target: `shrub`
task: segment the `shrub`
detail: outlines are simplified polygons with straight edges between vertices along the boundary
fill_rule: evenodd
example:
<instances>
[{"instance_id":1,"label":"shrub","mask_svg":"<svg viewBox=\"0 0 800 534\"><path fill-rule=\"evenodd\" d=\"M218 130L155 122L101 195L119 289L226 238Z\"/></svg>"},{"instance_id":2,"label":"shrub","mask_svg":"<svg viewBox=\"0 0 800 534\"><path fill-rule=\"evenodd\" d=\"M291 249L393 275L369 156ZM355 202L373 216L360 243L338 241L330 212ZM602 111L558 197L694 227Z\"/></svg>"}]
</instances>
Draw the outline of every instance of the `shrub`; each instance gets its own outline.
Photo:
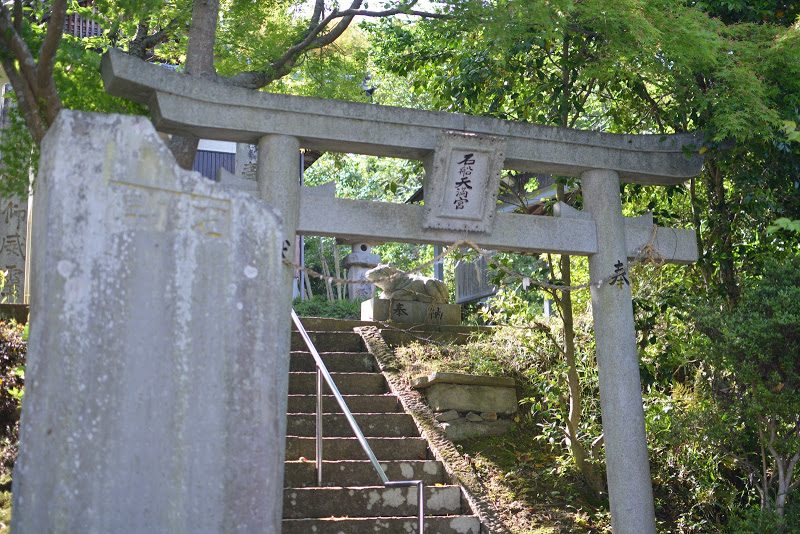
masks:
<instances>
[{"instance_id":1,"label":"shrub","mask_svg":"<svg viewBox=\"0 0 800 534\"><path fill-rule=\"evenodd\" d=\"M26 343L23 339L23 327L14 322L0 322L0 481L6 482L10 476L16 458L19 423L19 417L24 387L24 370L26 350Z\"/></svg>"},{"instance_id":2,"label":"shrub","mask_svg":"<svg viewBox=\"0 0 800 534\"><path fill-rule=\"evenodd\" d=\"M710 368L707 378L716 421L716 429L710 429L711 436L735 461L735 468L743 474L748 486L758 492L761 511L774 513L782 519L787 505L791 503L791 492L800 482L795 464L800 458L800 335L800 253L785 261L766 261L763 273L745 281L739 303L732 310L720 305L706 307L698 311L698 326L703 334L697 346ZM770 520L766 514L755 518L742 516L751 523Z\"/></svg>"}]
</instances>

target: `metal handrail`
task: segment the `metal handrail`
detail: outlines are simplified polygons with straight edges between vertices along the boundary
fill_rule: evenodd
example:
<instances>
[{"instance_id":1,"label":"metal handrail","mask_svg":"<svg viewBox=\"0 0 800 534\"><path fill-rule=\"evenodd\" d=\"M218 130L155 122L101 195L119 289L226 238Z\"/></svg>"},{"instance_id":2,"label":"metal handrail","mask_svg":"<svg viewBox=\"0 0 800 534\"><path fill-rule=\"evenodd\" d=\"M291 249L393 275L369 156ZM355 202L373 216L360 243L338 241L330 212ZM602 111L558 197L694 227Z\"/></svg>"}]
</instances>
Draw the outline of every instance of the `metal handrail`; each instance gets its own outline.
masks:
<instances>
[{"instance_id":1,"label":"metal handrail","mask_svg":"<svg viewBox=\"0 0 800 534\"><path fill-rule=\"evenodd\" d=\"M418 486L418 519L419 525L418 534L424 534L424 510L425 506L424 481L420 480L403 480L391 481L378 461L359 426L332 378L320 355L296 313L292 307L291 316L293 321L316 363L317 374L316 387L316 458L317 480L318 485L322 486L322 464L323 452L322 429L322 398L323 380L327 383L343 412L350 426L384 486L388 488Z\"/></svg>"}]
</instances>

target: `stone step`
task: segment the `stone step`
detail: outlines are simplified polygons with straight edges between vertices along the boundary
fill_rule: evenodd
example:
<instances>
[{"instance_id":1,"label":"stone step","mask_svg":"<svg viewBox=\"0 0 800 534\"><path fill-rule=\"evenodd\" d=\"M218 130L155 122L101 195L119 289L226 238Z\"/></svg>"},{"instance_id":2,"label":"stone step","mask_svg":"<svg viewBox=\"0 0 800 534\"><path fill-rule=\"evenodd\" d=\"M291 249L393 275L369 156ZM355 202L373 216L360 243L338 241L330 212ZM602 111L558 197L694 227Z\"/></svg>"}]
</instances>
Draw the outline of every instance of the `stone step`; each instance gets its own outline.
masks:
<instances>
[{"instance_id":1,"label":"stone step","mask_svg":"<svg viewBox=\"0 0 800 534\"><path fill-rule=\"evenodd\" d=\"M388 392L388 386L382 374L378 373L331 373L334 382L339 390L343 395L366 394L382 394ZM308 395L316 393L316 372L291 372L289 378L289 394L304 394ZM328 386L323 384L323 393L330 393Z\"/></svg>"},{"instance_id":2,"label":"stone step","mask_svg":"<svg viewBox=\"0 0 800 534\"><path fill-rule=\"evenodd\" d=\"M418 436L419 432L410 414L403 413L367 413L354 416L364 436L369 437L395 437ZM287 417L287 435L298 436L316 436L316 414L294 414L290 413ZM355 437L354 433L346 418L343 414L323 414L322 422L323 436L328 437Z\"/></svg>"},{"instance_id":3,"label":"stone step","mask_svg":"<svg viewBox=\"0 0 800 534\"><path fill-rule=\"evenodd\" d=\"M410 331L406 331L399 329L381 329L380 332L385 342L392 347L404 346L416 342L426 343L427 342L462 345L468 343L474 333L482 330L469 327L448 328L443 327L436 331L428 329L422 329Z\"/></svg>"},{"instance_id":4,"label":"stone step","mask_svg":"<svg viewBox=\"0 0 800 534\"><path fill-rule=\"evenodd\" d=\"M378 370L374 356L369 353L361 352L322 352L320 354L327 369L331 372L377 372ZM297 372L312 372L316 371L316 363L310 352L304 351L293 351L290 356L290 371Z\"/></svg>"},{"instance_id":5,"label":"stone step","mask_svg":"<svg viewBox=\"0 0 800 534\"><path fill-rule=\"evenodd\" d=\"M423 438L415 437L394 438L390 437L375 437L366 439L379 461L406 460L428 460L427 443ZM356 438L335 438L323 438L323 460L369 460ZM286 444L286 460L293 461L303 458L313 460L315 456L315 437L308 437L288 436Z\"/></svg>"},{"instance_id":6,"label":"stone step","mask_svg":"<svg viewBox=\"0 0 800 534\"><path fill-rule=\"evenodd\" d=\"M366 460L362 461L342 460L344 461L323 461L323 486L365 486L374 485L379 482L379 476L370 462ZM381 466L386 473L390 480L423 480L428 486L447 482L447 477L441 462L433 460L423 460L403 461L397 461L381 462ZM284 487L309 487L317 485L316 465L313 458L309 461L290 461L285 463L285 470Z\"/></svg>"},{"instance_id":7,"label":"stone step","mask_svg":"<svg viewBox=\"0 0 800 534\"><path fill-rule=\"evenodd\" d=\"M418 521L416 516L410 517L352 518L342 518L338 517L318 519L283 519L282 534L364 534L387 533L395 534L399 533L408 534L418 532ZM481 526L477 517L469 515L456 515L452 516L431 516L425 518L424 527L426 533L439 534L480 534Z\"/></svg>"},{"instance_id":8,"label":"stone step","mask_svg":"<svg viewBox=\"0 0 800 534\"><path fill-rule=\"evenodd\" d=\"M320 518L335 516L340 517L358 517L411 516L417 514L417 487L389 488L382 486L355 487L291 488L284 490L283 519L295 519L315 517ZM425 516L453 515L462 513L461 492L460 487L456 485L432 486L425 488Z\"/></svg>"},{"instance_id":9,"label":"stone step","mask_svg":"<svg viewBox=\"0 0 800 534\"><path fill-rule=\"evenodd\" d=\"M386 413L397 412L401 410L401 406L396 396L392 394L385 394L381 395L343 395L346 403L352 413ZM316 413L316 394L310 395L288 395L288 413ZM342 411L333 395L322 395L323 413L341 413Z\"/></svg>"},{"instance_id":10,"label":"stone step","mask_svg":"<svg viewBox=\"0 0 800 534\"><path fill-rule=\"evenodd\" d=\"M364 347L360 336L353 332L314 331L310 331L309 335L318 351L333 352L357 352L364 351ZM304 351L308 349L299 332L293 331L291 335L291 351Z\"/></svg>"},{"instance_id":11,"label":"stone step","mask_svg":"<svg viewBox=\"0 0 800 534\"><path fill-rule=\"evenodd\" d=\"M369 326L380 326L380 323L367 321L363 321L352 319L340 319L312 317L300 317L301 321L304 327L307 331L341 331L352 332L354 327ZM292 322L292 331L297 330Z\"/></svg>"}]
</instances>

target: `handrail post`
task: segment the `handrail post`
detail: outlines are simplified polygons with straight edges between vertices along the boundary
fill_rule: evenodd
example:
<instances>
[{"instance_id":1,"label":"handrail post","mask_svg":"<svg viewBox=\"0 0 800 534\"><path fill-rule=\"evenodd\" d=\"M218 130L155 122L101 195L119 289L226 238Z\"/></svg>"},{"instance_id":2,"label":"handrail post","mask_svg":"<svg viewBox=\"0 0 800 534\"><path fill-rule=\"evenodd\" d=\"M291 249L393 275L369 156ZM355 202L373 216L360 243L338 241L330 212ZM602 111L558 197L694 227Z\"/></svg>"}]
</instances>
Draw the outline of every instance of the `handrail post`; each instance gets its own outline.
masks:
<instances>
[{"instance_id":1,"label":"handrail post","mask_svg":"<svg viewBox=\"0 0 800 534\"><path fill-rule=\"evenodd\" d=\"M424 484L423 480L419 480L417 484L418 490L418 517L419 525L418 534L423 534L424 530L424 523L425 503Z\"/></svg>"},{"instance_id":2,"label":"handrail post","mask_svg":"<svg viewBox=\"0 0 800 534\"><path fill-rule=\"evenodd\" d=\"M323 408L322 403L323 377L320 367L317 364L316 369L316 454L317 485L322 486L323 451L323 442L322 438L323 432L322 428L323 422L322 412Z\"/></svg>"}]
</instances>

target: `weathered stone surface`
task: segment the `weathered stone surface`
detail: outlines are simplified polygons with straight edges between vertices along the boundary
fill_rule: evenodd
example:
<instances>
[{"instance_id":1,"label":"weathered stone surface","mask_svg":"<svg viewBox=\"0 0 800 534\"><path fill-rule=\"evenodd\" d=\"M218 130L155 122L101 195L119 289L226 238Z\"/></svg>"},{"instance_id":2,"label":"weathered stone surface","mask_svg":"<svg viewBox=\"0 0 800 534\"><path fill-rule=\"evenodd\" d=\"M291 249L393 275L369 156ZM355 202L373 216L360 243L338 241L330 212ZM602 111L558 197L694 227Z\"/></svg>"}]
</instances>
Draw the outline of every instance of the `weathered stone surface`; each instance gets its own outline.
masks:
<instances>
[{"instance_id":1,"label":"weathered stone surface","mask_svg":"<svg viewBox=\"0 0 800 534\"><path fill-rule=\"evenodd\" d=\"M233 190L240 191L244 191L254 195L258 195L258 185L256 180L242 177L231 173L222 166L219 170L218 177L219 183L224 186Z\"/></svg>"},{"instance_id":2,"label":"weathered stone surface","mask_svg":"<svg viewBox=\"0 0 800 534\"><path fill-rule=\"evenodd\" d=\"M656 528L641 390L639 364L631 290L625 261L627 228L623 221L619 188L619 177L611 171L589 171L581 176L586 211L591 214L597 224L599 249L597 254L590 256L589 261L597 363L609 493L613 532L623 533L634 532L643 534L656 533ZM611 275L618 276L616 283L604 282Z\"/></svg>"},{"instance_id":3,"label":"weathered stone surface","mask_svg":"<svg viewBox=\"0 0 800 534\"><path fill-rule=\"evenodd\" d=\"M454 131L446 131L439 133L432 163L427 165L424 187L426 194L424 227L429 228L443 228L462 231L490 232L494 222L501 172L504 160L505 138Z\"/></svg>"},{"instance_id":4,"label":"weathered stone surface","mask_svg":"<svg viewBox=\"0 0 800 534\"><path fill-rule=\"evenodd\" d=\"M289 346L280 346L275 333L288 327L288 316L272 313L280 270L281 222L267 206L246 194L228 192L197 174L180 170L146 118L62 111L43 142L40 174L36 182L30 338L19 456L14 470L14 532L276 532L280 530Z\"/></svg>"},{"instance_id":5,"label":"weathered stone surface","mask_svg":"<svg viewBox=\"0 0 800 534\"><path fill-rule=\"evenodd\" d=\"M484 412L479 415L481 416L483 420L488 421L495 421L499 418L496 412Z\"/></svg>"},{"instance_id":6,"label":"weathered stone surface","mask_svg":"<svg viewBox=\"0 0 800 534\"><path fill-rule=\"evenodd\" d=\"M23 303L25 295L29 292L25 286L26 280L25 274L27 250L28 211L28 198L11 197L2 199L0 218L0 269L6 273L5 284L0 292L3 302L12 303Z\"/></svg>"},{"instance_id":7,"label":"weathered stone surface","mask_svg":"<svg viewBox=\"0 0 800 534\"><path fill-rule=\"evenodd\" d=\"M433 278L420 275L416 273L407 273L387 264L381 264L365 273L366 278L382 290L380 298L396 301L410 301L428 303L447 303L449 299L449 294L447 286L443 281Z\"/></svg>"},{"instance_id":8,"label":"weathered stone surface","mask_svg":"<svg viewBox=\"0 0 800 534\"><path fill-rule=\"evenodd\" d=\"M374 297L375 288L374 284L366 280L366 273L380 263L380 256L376 254L372 253L371 246L367 243L354 243L352 246L352 252L343 258L342 263L343 268L347 269L347 279L351 281L348 287L348 295L351 300L362 300Z\"/></svg>"},{"instance_id":9,"label":"weathered stone surface","mask_svg":"<svg viewBox=\"0 0 800 534\"><path fill-rule=\"evenodd\" d=\"M435 419L440 422L447 422L455 420L459 418L458 412L454 410L449 410L436 414Z\"/></svg>"},{"instance_id":10,"label":"weathered stone surface","mask_svg":"<svg viewBox=\"0 0 800 534\"><path fill-rule=\"evenodd\" d=\"M440 303L425 303L410 301L394 301L387 299L372 298L361 303L361 321L394 321L402 323L439 325L456 325L461 323L461 305Z\"/></svg>"},{"instance_id":11,"label":"weathered stone surface","mask_svg":"<svg viewBox=\"0 0 800 534\"><path fill-rule=\"evenodd\" d=\"M300 234L330 236L353 241L370 240L449 245L464 239L464 232L444 229L427 229L422 226L424 218L424 206L336 198L331 200L315 195L310 187L301 189L301 211L297 230ZM560 217L496 213L493 231L488 234L478 233L469 235L470 240L485 249L495 250L553 252L575 255L587 255L597 252L597 242L594 221L581 218ZM663 261L670 263L689 263L697 260L696 242L690 230L657 227L644 231L640 225L626 221L626 240L629 244L628 257L635 257L648 242Z\"/></svg>"},{"instance_id":12,"label":"weathered stone surface","mask_svg":"<svg viewBox=\"0 0 800 534\"><path fill-rule=\"evenodd\" d=\"M466 421L471 422L482 422L483 418L478 414L473 412L468 412L465 417Z\"/></svg>"},{"instance_id":13,"label":"weathered stone surface","mask_svg":"<svg viewBox=\"0 0 800 534\"><path fill-rule=\"evenodd\" d=\"M515 387L515 379L508 377L496 377L481 375L475 375L462 373L434 372L429 375L416 378L413 383L413 387L420 389L427 387L434 384L441 383L469 385L493 386L502 387Z\"/></svg>"},{"instance_id":14,"label":"weathered stone surface","mask_svg":"<svg viewBox=\"0 0 800 534\"><path fill-rule=\"evenodd\" d=\"M503 435L512 429L513 423L508 420L501 420L490 422L485 421L481 422L472 422L464 420L458 420L448 423L445 432L448 438L453 441L460 441L480 437L486 437Z\"/></svg>"},{"instance_id":15,"label":"weathered stone surface","mask_svg":"<svg viewBox=\"0 0 800 534\"><path fill-rule=\"evenodd\" d=\"M517 401L515 389L507 387L463 385L459 384L437 383L424 388L423 392L429 404L434 411L454 410L461 411L492 412L508 414L517 412Z\"/></svg>"},{"instance_id":16,"label":"weathered stone surface","mask_svg":"<svg viewBox=\"0 0 800 534\"><path fill-rule=\"evenodd\" d=\"M235 174L243 178L255 181L257 168L258 150L256 144L244 143L238 143L236 147L235 163L234 168Z\"/></svg>"}]
</instances>

